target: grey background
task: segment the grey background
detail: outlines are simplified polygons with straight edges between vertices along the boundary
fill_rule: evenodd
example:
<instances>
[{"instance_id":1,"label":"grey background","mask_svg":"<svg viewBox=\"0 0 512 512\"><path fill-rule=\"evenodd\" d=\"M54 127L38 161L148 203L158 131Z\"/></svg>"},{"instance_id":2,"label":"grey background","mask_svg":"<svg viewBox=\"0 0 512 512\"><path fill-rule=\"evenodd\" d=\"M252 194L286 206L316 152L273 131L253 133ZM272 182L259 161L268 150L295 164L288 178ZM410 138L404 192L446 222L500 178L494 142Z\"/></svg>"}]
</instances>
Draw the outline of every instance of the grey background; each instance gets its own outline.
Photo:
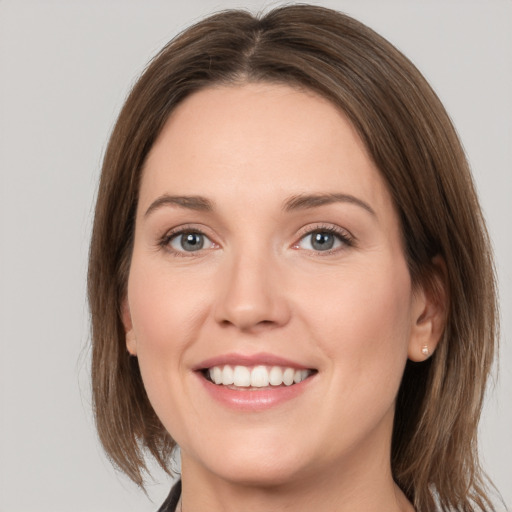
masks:
<instances>
[{"instance_id":1,"label":"grey background","mask_svg":"<svg viewBox=\"0 0 512 512\"><path fill-rule=\"evenodd\" d=\"M280 2L190 0L183 2L157 0L63 1L0 1L0 512L119 511L155 511L168 491L169 483L159 472L148 491L154 503L111 468L98 445L90 412L88 328L85 282L91 215L102 154L114 119L130 87L147 62L173 35L206 14L226 7L247 7L254 11ZM512 458L512 270L511 202L512 192L512 4L511 0L449 1L376 1L337 0L316 2L352 14L392 41L415 62L434 86L455 122L468 153L495 246L501 289L502 324L501 371L488 397L481 428L481 450L486 467L508 504L512 504L510 465Z\"/></svg>"}]
</instances>

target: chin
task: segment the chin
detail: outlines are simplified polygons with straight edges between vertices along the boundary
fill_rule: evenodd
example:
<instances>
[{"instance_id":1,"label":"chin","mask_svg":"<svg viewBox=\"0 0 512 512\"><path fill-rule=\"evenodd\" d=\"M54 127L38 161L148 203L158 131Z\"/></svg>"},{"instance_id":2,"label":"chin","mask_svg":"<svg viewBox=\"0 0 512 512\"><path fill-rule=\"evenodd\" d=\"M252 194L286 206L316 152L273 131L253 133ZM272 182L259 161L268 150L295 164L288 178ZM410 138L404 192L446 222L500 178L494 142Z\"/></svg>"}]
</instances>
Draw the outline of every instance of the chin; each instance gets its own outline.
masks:
<instances>
[{"instance_id":1,"label":"chin","mask_svg":"<svg viewBox=\"0 0 512 512\"><path fill-rule=\"evenodd\" d=\"M307 473L310 466L301 446L306 446L302 443L284 442L280 439L266 442L254 434L247 442L240 443L232 442L222 448L223 445L212 440L209 449L202 450L200 458L194 457L203 467L207 472L223 480L245 486L256 487L278 487L291 482L295 482L303 475ZM186 466L186 450L182 450L182 461Z\"/></svg>"},{"instance_id":2,"label":"chin","mask_svg":"<svg viewBox=\"0 0 512 512\"><path fill-rule=\"evenodd\" d=\"M261 454L258 461L250 461L244 460L233 462L225 462L212 469L217 476L232 483L248 487L272 488L281 487L290 483L295 483L300 479L300 475L305 469L299 464L286 460L266 459Z\"/></svg>"}]
</instances>

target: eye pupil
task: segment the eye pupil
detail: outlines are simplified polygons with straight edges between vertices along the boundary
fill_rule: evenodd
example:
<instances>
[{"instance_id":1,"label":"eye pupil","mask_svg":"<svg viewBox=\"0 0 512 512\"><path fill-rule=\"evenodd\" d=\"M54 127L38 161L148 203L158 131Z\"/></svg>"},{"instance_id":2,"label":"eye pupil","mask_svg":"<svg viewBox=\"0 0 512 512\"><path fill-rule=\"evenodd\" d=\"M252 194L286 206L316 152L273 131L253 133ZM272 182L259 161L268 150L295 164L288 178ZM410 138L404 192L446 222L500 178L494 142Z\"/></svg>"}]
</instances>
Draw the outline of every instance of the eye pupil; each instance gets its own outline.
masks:
<instances>
[{"instance_id":1,"label":"eye pupil","mask_svg":"<svg viewBox=\"0 0 512 512\"><path fill-rule=\"evenodd\" d=\"M316 232L311 234L311 243L312 247L316 250L323 251L331 249L334 245L335 240L333 234L326 232Z\"/></svg>"},{"instance_id":2,"label":"eye pupil","mask_svg":"<svg viewBox=\"0 0 512 512\"><path fill-rule=\"evenodd\" d=\"M181 235L181 244L182 248L186 251L196 251L202 249L204 245L204 237L199 233L189 233Z\"/></svg>"}]
</instances>

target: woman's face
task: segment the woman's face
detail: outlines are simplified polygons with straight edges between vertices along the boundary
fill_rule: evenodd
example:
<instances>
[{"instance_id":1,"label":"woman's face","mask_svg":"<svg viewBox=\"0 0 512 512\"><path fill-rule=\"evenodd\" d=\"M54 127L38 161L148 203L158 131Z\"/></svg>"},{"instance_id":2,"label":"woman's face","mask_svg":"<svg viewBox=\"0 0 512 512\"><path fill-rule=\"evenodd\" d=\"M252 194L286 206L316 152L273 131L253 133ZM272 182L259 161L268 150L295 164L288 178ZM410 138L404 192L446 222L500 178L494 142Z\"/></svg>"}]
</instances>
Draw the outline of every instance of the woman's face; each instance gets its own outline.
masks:
<instances>
[{"instance_id":1,"label":"woman's face","mask_svg":"<svg viewBox=\"0 0 512 512\"><path fill-rule=\"evenodd\" d=\"M420 331L425 307L423 293L414 293L404 255L398 218L386 185L350 123L331 103L313 94L281 85L259 84L212 87L190 96L173 113L148 156L141 183L133 251L124 316L129 351L137 356L148 396L158 416L182 450L183 470L245 483L280 483L321 474L321 470L355 471L388 464L395 399L407 357L421 353Z\"/></svg>"}]
</instances>

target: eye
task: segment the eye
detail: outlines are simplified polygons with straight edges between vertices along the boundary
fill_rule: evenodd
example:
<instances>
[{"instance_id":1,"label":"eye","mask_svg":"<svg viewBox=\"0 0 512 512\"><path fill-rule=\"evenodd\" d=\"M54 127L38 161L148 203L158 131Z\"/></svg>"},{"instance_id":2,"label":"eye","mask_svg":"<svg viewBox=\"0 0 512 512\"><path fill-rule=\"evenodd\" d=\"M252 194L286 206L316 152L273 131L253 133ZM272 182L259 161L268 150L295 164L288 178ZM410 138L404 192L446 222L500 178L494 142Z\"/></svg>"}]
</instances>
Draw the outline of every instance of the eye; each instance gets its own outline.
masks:
<instances>
[{"instance_id":1,"label":"eye","mask_svg":"<svg viewBox=\"0 0 512 512\"><path fill-rule=\"evenodd\" d=\"M196 252L205 249L209 249L215 246L213 243L205 234L195 231L182 231L184 232L175 233L167 237L166 244L168 246L175 252Z\"/></svg>"},{"instance_id":2,"label":"eye","mask_svg":"<svg viewBox=\"0 0 512 512\"><path fill-rule=\"evenodd\" d=\"M346 233L339 233L335 230L331 229L318 229L308 233L299 240L299 241L294 247L311 251L322 252L332 251L340 248L344 246L348 246L352 245L352 240Z\"/></svg>"}]
</instances>

